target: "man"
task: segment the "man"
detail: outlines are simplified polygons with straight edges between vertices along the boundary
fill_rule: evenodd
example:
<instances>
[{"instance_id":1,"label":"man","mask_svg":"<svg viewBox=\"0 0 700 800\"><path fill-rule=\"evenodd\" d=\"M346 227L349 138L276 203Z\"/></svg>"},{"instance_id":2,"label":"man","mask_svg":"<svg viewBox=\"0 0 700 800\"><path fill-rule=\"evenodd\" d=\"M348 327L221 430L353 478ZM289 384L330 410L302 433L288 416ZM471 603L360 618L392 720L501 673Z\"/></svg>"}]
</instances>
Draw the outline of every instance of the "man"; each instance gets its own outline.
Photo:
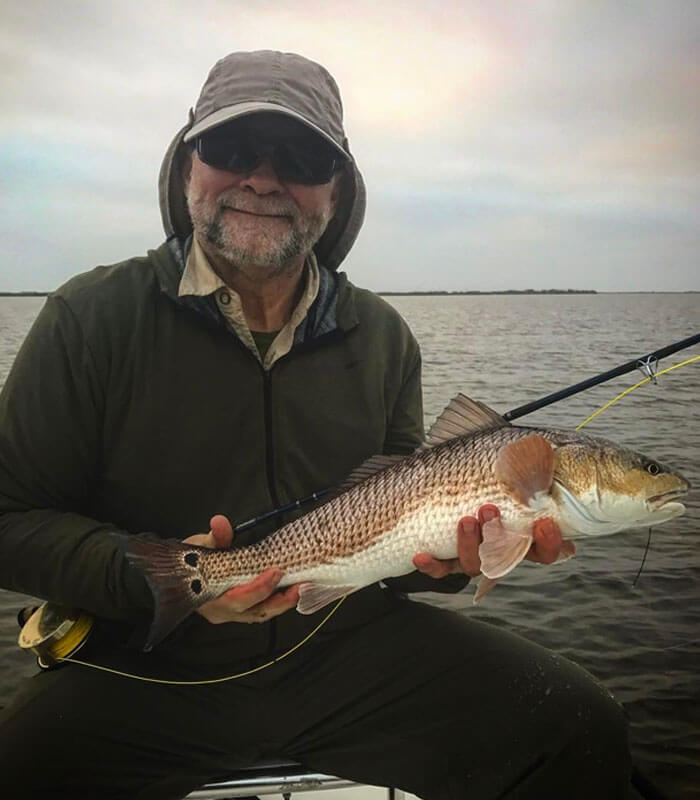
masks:
<instances>
[{"instance_id":1,"label":"man","mask_svg":"<svg viewBox=\"0 0 700 800\"><path fill-rule=\"evenodd\" d=\"M154 603L143 577L124 555L129 536L173 537L214 547L231 544L231 524L340 481L372 453L410 453L423 438L418 344L390 306L335 271L354 242L364 214L364 185L344 134L338 88L324 68L298 56L264 51L232 54L214 65L188 124L177 134L162 164L160 194L167 242L145 256L78 276L51 296L18 356L0 402L0 568L3 586L90 611L99 621L80 657L89 662L160 680L196 680L243 673L287 652L317 626L325 611L306 618L293 612L298 587L275 592L281 573L274 569L202 606L148 655L139 651ZM13 787L13 797L175 798L242 763L269 756L288 756L316 769L371 783L399 786L426 798L623 797L628 771L625 722L609 695L578 667L509 634L405 598L400 592L427 588L456 591L478 572L479 523L499 513L490 505L458 525L459 558L447 563L416 553L417 573L351 594L324 627L300 649L273 666L234 681L190 686L146 683L71 664L31 679L4 715L0 732L0 783ZM532 559L552 562L562 546L558 529L546 520L536 531ZM270 532L269 523L236 540L249 542Z\"/></svg>"}]
</instances>

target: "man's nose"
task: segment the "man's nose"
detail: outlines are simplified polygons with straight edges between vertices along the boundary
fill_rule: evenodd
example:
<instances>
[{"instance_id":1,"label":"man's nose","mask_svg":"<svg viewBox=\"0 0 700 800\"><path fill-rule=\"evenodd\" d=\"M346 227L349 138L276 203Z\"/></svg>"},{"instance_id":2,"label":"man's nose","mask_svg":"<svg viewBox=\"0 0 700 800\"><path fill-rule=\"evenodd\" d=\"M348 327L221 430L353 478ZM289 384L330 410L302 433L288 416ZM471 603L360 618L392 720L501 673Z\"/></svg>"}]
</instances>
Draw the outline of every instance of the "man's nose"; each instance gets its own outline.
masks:
<instances>
[{"instance_id":1,"label":"man's nose","mask_svg":"<svg viewBox=\"0 0 700 800\"><path fill-rule=\"evenodd\" d=\"M282 192L284 188L276 173L270 156L266 155L261 159L257 165L244 176L240 182L240 187L252 189L258 194L268 194L278 192Z\"/></svg>"}]
</instances>

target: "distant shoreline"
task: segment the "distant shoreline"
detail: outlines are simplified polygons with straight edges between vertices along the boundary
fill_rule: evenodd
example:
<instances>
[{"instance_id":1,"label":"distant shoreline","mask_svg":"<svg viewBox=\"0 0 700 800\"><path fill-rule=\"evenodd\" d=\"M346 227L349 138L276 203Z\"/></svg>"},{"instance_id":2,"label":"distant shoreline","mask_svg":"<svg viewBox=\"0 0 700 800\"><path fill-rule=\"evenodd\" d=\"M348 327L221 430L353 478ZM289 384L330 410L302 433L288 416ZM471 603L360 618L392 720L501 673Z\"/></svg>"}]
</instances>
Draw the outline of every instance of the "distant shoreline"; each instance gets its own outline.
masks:
<instances>
[{"instance_id":1,"label":"distant shoreline","mask_svg":"<svg viewBox=\"0 0 700 800\"><path fill-rule=\"evenodd\" d=\"M580 295L613 294L699 294L700 290L614 290L546 289L537 290L533 289L525 290L499 290L439 291L378 291L374 293L383 296L463 296L498 295Z\"/></svg>"},{"instance_id":2,"label":"distant shoreline","mask_svg":"<svg viewBox=\"0 0 700 800\"><path fill-rule=\"evenodd\" d=\"M425 296L437 296L490 295L499 295L522 294L526 295L539 294L597 294L598 290L565 289L567 290L553 289L529 289L525 290L492 290L494 291L482 290L446 291L382 291L376 292L376 294L386 296L408 295Z\"/></svg>"},{"instance_id":3,"label":"distant shoreline","mask_svg":"<svg viewBox=\"0 0 700 800\"><path fill-rule=\"evenodd\" d=\"M700 290L603 290L581 289L529 289L525 290L476 290L454 291L378 291L374 293L383 296L468 296L491 295L572 295L619 294L698 294Z\"/></svg>"},{"instance_id":4,"label":"distant shoreline","mask_svg":"<svg viewBox=\"0 0 700 800\"><path fill-rule=\"evenodd\" d=\"M8 292L0 291L0 297L39 297L48 296L51 292L38 292L40 291L32 292L27 291L21 292Z\"/></svg>"},{"instance_id":5,"label":"distant shoreline","mask_svg":"<svg viewBox=\"0 0 700 800\"><path fill-rule=\"evenodd\" d=\"M425 291L378 291L374 293L381 296L468 296L491 295L564 295L581 294L585 295L598 294L698 294L700 290L603 290L581 289L536 289L512 290L461 290L449 291L445 290ZM52 293L47 291L0 291L0 297L45 297Z\"/></svg>"}]
</instances>

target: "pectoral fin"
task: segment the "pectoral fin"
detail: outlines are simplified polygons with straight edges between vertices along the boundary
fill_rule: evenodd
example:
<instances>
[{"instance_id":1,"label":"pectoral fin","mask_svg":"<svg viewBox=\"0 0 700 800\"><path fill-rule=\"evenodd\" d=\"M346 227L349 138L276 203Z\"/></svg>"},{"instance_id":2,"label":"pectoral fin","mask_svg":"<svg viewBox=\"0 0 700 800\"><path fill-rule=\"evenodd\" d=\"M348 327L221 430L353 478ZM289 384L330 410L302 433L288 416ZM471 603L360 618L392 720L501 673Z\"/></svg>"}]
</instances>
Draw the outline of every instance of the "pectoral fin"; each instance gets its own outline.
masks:
<instances>
[{"instance_id":1,"label":"pectoral fin","mask_svg":"<svg viewBox=\"0 0 700 800\"><path fill-rule=\"evenodd\" d=\"M523 505L528 506L536 495L542 492L549 492L552 486L554 470L554 452L548 441L540 434L530 434L502 447L498 454L495 465L495 475L506 492Z\"/></svg>"},{"instance_id":2,"label":"pectoral fin","mask_svg":"<svg viewBox=\"0 0 700 800\"><path fill-rule=\"evenodd\" d=\"M505 526L500 519L488 521L482 525L482 532L483 540L479 547L479 556L481 560L481 570L486 577L492 579L501 577L509 572L523 560L533 541L532 533L510 529Z\"/></svg>"},{"instance_id":3,"label":"pectoral fin","mask_svg":"<svg viewBox=\"0 0 700 800\"><path fill-rule=\"evenodd\" d=\"M337 599L355 591L360 587L352 586L327 586L309 582L300 584L299 591L299 598L296 609L299 613L307 615L315 612Z\"/></svg>"}]
</instances>

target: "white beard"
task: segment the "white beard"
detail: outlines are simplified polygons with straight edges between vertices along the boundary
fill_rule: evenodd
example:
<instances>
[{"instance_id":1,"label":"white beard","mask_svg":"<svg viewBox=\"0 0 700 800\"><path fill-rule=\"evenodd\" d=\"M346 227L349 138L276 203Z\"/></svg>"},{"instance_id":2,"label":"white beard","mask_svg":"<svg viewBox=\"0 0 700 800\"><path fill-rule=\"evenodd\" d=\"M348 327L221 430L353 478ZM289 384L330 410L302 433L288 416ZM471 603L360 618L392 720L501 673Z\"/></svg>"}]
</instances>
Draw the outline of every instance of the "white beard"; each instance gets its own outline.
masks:
<instances>
[{"instance_id":1,"label":"white beard","mask_svg":"<svg viewBox=\"0 0 700 800\"><path fill-rule=\"evenodd\" d=\"M194 230L200 241L206 242L215 252L233 268L242 272L252 279L263 279L291 272L304 260L323 233L332 215L331 204L320 213L304 216L291 201L269 200L262 202L258 199L252 202L248 195L237 190L229 190L213 202L191 194L187 199ZM250 215L239 213L231 208L252 211ZM253 216L257 213L280 216Z\"/></svg>"}]
</instances>

